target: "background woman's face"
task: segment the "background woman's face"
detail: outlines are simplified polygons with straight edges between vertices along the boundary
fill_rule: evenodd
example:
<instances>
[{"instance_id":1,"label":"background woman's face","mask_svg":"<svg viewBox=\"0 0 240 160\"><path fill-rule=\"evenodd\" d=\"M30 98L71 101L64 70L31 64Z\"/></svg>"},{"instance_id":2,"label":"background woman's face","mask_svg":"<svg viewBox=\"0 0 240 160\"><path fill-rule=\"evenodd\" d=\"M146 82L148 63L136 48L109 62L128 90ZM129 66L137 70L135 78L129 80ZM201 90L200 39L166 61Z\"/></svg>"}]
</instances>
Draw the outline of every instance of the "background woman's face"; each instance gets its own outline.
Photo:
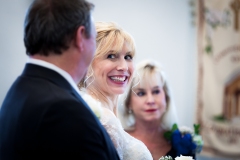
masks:
<instances>
[{"instance_id":1,"label":"background woman's face","mask_svg":"<svg viewBox=\"0 0 240 160\"><path fill-rule=\"evenodd\" d=\"M143 87L136 86L131 93L130 106L134 113L136 120L147 121L155 121L160 119L164 113L166 109L166 102L165 93L163 89L159 84L155 83L156 84L147 85Z\"/></svg>"},{"instance_id":2,"label":"background woman's face","mask_svg":"<svg viewBox=\"0 0 240 160\"><path fill-rule=\"evenodd\" d=\"M133 65L133 58L130 52L130 49L126 42L121 51L122 52L117 52L113 50L104 55L97 58L93 61L93 68L95 80L93 81L94 85L98 87L99 88L101 92L103 92L107 95L115 95L122 94L124 91L133 73L134 68Z\"/></svg>"}]
</instances>

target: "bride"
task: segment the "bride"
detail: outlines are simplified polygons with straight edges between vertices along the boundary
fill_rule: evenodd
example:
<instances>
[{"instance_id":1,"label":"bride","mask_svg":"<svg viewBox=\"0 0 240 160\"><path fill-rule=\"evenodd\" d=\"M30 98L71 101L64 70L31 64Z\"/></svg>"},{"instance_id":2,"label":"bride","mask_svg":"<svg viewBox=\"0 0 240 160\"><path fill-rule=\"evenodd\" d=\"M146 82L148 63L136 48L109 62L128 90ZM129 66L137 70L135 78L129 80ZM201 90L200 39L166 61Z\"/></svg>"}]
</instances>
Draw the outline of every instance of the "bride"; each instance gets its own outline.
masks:
<instances>
[{"instance_id":1,"label":"bride","mask_svg":"<svg viewBox=\"0 0 240 160\"><path fill-rule=\"evenodd\" d=\"M93 60L89 68L87 75L85 79L79 83L79 87L81 91L84 91L94 99L97 101L101 102L102 113L100 119L100 121L107 131L111 138L118 153L121 160L152 160L151 154L145 145L140 141L131 136L126 132L124 130L119 120L116 115L117 107L118 96L123 93L130 81L132 77L134 69L133 64L133 58L135 54L135 45L132 37L128 33L123 30L116 24L112 22L97 22L96 25L97 35L96 39L97 47L95 55Z\"/></svg>"}]
</instances>

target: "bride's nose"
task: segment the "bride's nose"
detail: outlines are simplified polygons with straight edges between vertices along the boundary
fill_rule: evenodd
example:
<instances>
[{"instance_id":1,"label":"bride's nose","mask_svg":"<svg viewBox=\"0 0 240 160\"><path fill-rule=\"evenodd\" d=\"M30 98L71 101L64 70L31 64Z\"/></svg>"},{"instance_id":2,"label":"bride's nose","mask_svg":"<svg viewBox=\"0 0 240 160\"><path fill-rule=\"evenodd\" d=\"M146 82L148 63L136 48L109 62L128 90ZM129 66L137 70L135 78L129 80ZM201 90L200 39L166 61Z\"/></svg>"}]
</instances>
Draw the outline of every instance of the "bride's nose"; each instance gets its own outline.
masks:
<instances>
[{"instance_id":1,"label":"bride's nose","mask_svg":"<svg viewBox=\"0 0 240 160\"><path fill-rule=\"evenodd\" d=\"M119 59L119 61L117 63L117 70L123 71L127 71L128 69L128 65L125 59L123 58Z\"/></svg>"}]
</instances>

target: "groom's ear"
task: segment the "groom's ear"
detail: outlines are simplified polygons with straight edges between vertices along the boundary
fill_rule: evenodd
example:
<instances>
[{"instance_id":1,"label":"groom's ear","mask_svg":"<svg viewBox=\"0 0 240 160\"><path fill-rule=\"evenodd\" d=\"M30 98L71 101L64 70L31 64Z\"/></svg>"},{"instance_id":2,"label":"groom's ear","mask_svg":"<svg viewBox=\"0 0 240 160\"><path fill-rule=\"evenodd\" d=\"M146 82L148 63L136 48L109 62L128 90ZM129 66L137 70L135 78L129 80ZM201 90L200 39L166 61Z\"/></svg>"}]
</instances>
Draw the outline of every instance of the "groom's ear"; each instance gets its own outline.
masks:
<instances>
[{"instance_id":1,"label":"groom's ear","mask_svg":"<svg viewBox=\"0 0 240 160\"><path fill-rule=\"evenodd\" d=\"M80 26L77 30L75 37L74 43L75 45L80 51L81 53L84 49L84 45L83 47L84 43L83 45L85 39L86 39L85 31L86 31L85 27L84 26Z\"/></svg>"}]
</instances>

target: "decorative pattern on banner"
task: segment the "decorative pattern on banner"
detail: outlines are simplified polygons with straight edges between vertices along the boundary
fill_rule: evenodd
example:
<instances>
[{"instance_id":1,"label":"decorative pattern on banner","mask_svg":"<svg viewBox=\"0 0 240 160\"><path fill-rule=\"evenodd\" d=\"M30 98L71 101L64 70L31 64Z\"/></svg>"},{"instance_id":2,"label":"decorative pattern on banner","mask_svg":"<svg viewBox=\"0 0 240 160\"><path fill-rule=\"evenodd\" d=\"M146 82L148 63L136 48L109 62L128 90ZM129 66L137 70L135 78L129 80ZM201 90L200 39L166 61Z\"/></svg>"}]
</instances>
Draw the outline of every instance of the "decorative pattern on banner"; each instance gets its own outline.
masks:
<instances>
[{"instance_id":1,"label":"decorative pattern on banner","mask_svg":"<svg viewBox=\"0 0 240 160\"><path fill-rule=\"evenodd\" d=\"M200 124L202 129L201 134L204 140L204 150L213 151L220 154L240 157L240 25L240 0L199 0L198 6L199 8L198 19L198 61L199 67L198 75L199 79L198 84L198 102L197 119Z\"/></svg>"}]
</instances>

